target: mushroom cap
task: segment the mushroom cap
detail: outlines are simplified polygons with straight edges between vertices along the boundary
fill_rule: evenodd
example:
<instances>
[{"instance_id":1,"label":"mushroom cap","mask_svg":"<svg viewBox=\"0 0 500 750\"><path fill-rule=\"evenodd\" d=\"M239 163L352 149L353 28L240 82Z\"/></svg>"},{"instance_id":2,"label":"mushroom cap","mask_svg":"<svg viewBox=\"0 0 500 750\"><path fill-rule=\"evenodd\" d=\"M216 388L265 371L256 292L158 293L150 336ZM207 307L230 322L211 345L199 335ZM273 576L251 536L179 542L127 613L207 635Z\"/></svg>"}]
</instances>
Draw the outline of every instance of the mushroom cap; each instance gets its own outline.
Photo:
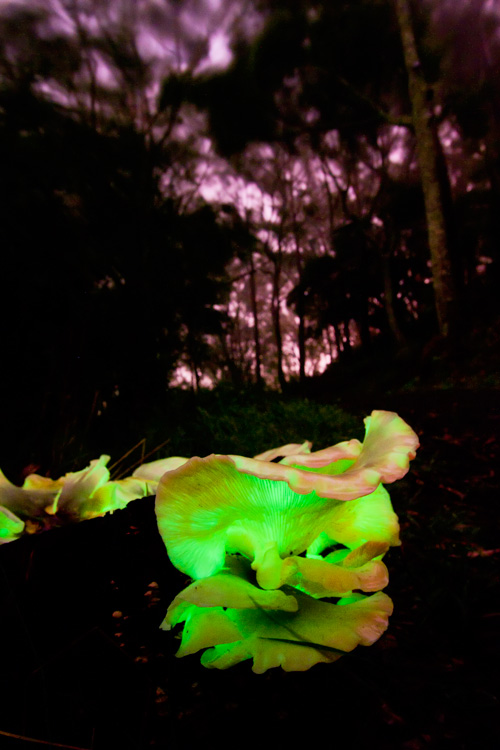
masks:
<instances>
[{"instance_id":1,"label":"mushroom cap","mask_svg":"<svg viewBox=\"0 0 500 750\"><path fill-rule=\"evenodd\" d=\"M121 480L111 480L107 464L110 456L101 455L99 459L91 460L87 468L74 472L70 472L57 479L33 474L28 475L21 487L14 485L0 472L0 505L23 518L43 518L44 526L52 524L50 517L59 515L67 520L80 520L90 518L125 507L130 501L155 492L158 483L147 478L148 468L145 464L145 478L132 476ZM167 466L164 461L162 475ZM179 459L174 465L179 466Z\"/></svg>"},{"instance_id":2,"label":"mushroom cap","mask_svg":"<svg viewBox=\"0 0 500 750\"><path fill-rule=\"evenodd\" d=\"M151 483L154 482L158 482L167 471L171 471L181 466L189 460L186 458L174 456L139 465L140 466L133 471L132 477L140 479L144 479Z\"/></svg>"},{"instance_id":3,"label":"mushroom cap","mask_svg":"<svg viewBox=\"0 0 500 750\"><path fill-rule=\"evenodd\" d=\"M225 572L193 583L178 595L171 604L162 627L166 629L184 623L181 644L176 656L181 657L206 649L201 658L202 665L211 668L225 669L241 661L253 658L253 672L262 673L270 668L280 666L286 671L304 671L319 662L331 662L360 645L368 646L377 640L387 627L393 603L382 591L368 597L362 595L342 599L336 604L319 601L287 585L283 591L262 591L236 574Z\"/></svg>"},{"instance_id":4,"label":"mushroom cap","mask_svg":"<svg viewBox=\"0 0 500 750\"><path fill-rule=\"evenodd\" d=\"M4 543L12 541L18 537L23 531L25 526L24 522L8 509L6 507L0 506L0 545Z\"/></svg>"},{"instance_id":5,"label":"mushroom cap","mask_svg":"<svg viewBox=\"0 0 500 750\"><path fill-rule=\"evenodd\" d=\"M310 553L324 549L332 539L353 548L371 540L393 544L398 544L398 524L387 493L379 483L390 482L405 475L418 446L418 437L403 420L392 412L375 411L365 421L366 433L363 445L354 439L315 453L289 454L278 464L263 459L212 455L205 458L194 457L178 468L165 474L159 482L155 506L159 530L173 565L195 579L213 575L223 568L226 552L238 552L252 561L262 588L277 588L284 579L283 558L295 556L309 548Z\"/></svg>"}]
</instances>

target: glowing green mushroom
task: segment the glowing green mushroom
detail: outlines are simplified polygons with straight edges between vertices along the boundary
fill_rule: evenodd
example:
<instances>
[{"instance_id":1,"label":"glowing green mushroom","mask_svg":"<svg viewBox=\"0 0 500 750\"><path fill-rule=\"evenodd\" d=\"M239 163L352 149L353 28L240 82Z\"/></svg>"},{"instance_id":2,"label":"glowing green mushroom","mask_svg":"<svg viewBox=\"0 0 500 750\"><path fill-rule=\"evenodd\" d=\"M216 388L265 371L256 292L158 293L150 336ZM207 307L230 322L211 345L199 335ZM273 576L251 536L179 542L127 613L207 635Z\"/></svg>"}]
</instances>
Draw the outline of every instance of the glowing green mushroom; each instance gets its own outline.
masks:
<instances>
[{"instance_id":1,"label":"glowing green mushroom","mask_svg":"<svg viewBox=\"0 0 500 750\"><path fill-rule=\"evenodd\" d=\"M8 509L4 507L0 506L0 544L12 541L17 538L24 531L24 522Z\"/></svg>"},{"instance_id":2,"label":"glowing green mushroom","mask_svg":"<svg viewBox=\"0 0 500 750\"><path fill-rule=\"evenodd\" d=\"M416 434L394 413L377 411L365 420L366 433L363 445L355 439L311 454L309 444L282 446L250 459L239 456L195 457L167 474L159 482L156 500L157 523L172 563L196 581L174 599L164 623L165 629L185 621L179 656L212 646L201 658L204 665L224 668L247 658L254 658L254 672L280 665L285 669L306 669L318 661L332 661L332 653L348 651L360 644L368 645L384 631L393 604L381 591L388 582L387 569L380 559L391 545L399 544L399 527L388 494L381 484L404 476L419 444ZM282 606L292 598L298 605L297 611ZM345 548L328 554L328 548L340 542ZM235 558L248 561L235 571ZM337 604L317 599L342 597ZM284 456L278 465L271 459ZM358 592L379 592L368 596Z\"/></svg>"},{"instance_id":3,"label":"glowing green mushroom","mask_svg":"<svg viewBox=\"0 0 500 750\"><path fill-rule=\"evenodd\" d=\"M333 662L359 645L366 646L372 645L388 627L388 620L393 608L390 598L381 592L344 606L318 601L303 594L297 593L299 608L298 613L273 612L272 618L260 610L226 610L226 616L236 627L240 634L240 640L229 644L218 644L204 652L201 662L206 667L224 669L246 659L253 658L253 672L262 673L271 668L280 666L286 671L303 671L320 662ZM203 626L199 621L198 628Z\"/></svg>"},{"instance_id":4,"label":"glowing green mushroom","mask_svg":"<svg viewBox=\"0 0 500 750\"><path fill-rule=\"evenodd\" d=\"M23 486L19 487L11 483L0 470L0 504L6 508L12 513L27 516L36 516L43 512L47 507L52 507L59 496L63 485L62 480L55 480L33 474L26 477Z\"/></svg>"},{"instance_id":5,"label":"glowing green mushroom","mask_svg":"<svg viewBox=\"0 0 500 750\"><path fill-rule=\"evenodd\" d=\"M290 587L277 591L263 591L248 582L244 570L244 562L239 561L239 575L233 563L228 563L228 571L193 583L177 596L168 609L162 628L167 630L184 622L181 644L176 656L181 657L208 648L202 656L202 663L206 667L224 669L246 659L253 659L253 671L261 673L272 667L280 666L287 671L304 671L319 662L331 662L360 645L370 645L377 640L387 627L392 605L391 599L381 592L368 597L360 596L354 602L346 599L335 604L319 601Z\"/></svg>"},{"instance_id":6,"label":"glowing green mushroom","mask_svg":"<svg viewBox=\"0 0 500 750\"><path fill-rule=\"evenodd\" d=\"M158 482L148 478L148 464L141 467L145 476L134 476L112 481L107 466L109 456L103 455L98 459L92 460L87 467L79 471L69 473L57 479L31 474L26 477L22 487L12 484L0 470L0 504L21 518L42 520L44 528L51 526L51 518L57 517L57 522L88 519L123 508L132 500L154 494Z\"/></svg>"},{"instance_id":7,"label":"glowing green mushroom","mask_svg":"<svg viewBox=\"0 0 500 750\"><path fill-rule=\"evenodd\" d=\"M286 457L280 464L237 456L212 456L192 459L177 469L166 474L159 483L156 498L156 511L159 530L173 564L194 579L210 576L223 568L226 552L238 552L252 561L262 588L277 588L283 581L283 559L298 555L310 548L311 554L319 553L333 540L354 548L372 539L392 545L398 544L398 524L387 493L379 484L383 481L393 481L405 474L418 446L418 437L396 414L378 411L366 420L367 429L364 444L352 441L315 453ZM341 474L336 468L340 460L343 465Z\"/></svg>"}]
</instances>

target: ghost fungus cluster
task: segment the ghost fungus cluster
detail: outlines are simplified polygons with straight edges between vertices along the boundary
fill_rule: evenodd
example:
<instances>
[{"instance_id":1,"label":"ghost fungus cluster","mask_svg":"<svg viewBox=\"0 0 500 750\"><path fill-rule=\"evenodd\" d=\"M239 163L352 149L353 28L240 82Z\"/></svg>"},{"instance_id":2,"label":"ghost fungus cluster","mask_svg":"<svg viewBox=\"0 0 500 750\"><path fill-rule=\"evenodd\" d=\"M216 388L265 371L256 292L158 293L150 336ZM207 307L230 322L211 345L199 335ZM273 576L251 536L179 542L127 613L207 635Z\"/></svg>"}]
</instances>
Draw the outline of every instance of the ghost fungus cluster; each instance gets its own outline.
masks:
<instances>
[{"instance_id":1,"label":"ghost fungus cluster","mask_svg":"<svg viewBox=\"0 0 500 750\"><path fill-rule=\"evenodd\" d=\"M99 459L92 460L87 468L74 472L70 472L56 479L36 474L28 474L21 487L11 483L0 469L0 544L16 540L24 533L36 533L58 526L93 518L122 509L131 501L155 494L159 480L163 475L187 462L186 458L170 457L140 465L131 475L121 479L112 480L107 465L111 456L101 455Z\"/></svg>"},{"instance_id":2,"label":"ghost fungus cluster","mask_svg":"<svg viewBox=\"0 0 500 750\"><path fill-rule=\"evenodd\" d=\"M418 438L410 427L393 412L375 411L365 420L366 432L363 443L353 440L311 453L310 444L281 446L251 459L233 455L191 459L164 474L158 485L156 504L158 527L173 565L194 580L170 604L162 627L166 630L183 623L181 646L177 655L184 656L202 650L202 665L224 669L251 657L257 674L279 665L286 671L304 671L319 662L330 662L359 645L372 645L387 627L393 601L381 591L388 583L387 569L381 559L390 546L399 545L399 524L384 485L405 475L418 446Z\"/></svg>"},{"instance_id":3,"label":"ghost fungus cluster","mask_svg":"<svg viewBox=\"0 0 500 750\"><path fill-rule=\"evenodd\" d=\"M131 476L118 480L110 480L110 475L107 465L110 456L103 455L98 459L92 460L89 466L79 471L69 473L57 479L30 473L21 487L13 485L0 470L0 544L17 539L26 529L26 525L36 530L44 530L53 526L96 517L123 508L132 500L154 494L157 486L158 462L141 466ZM165 471L171 466L179 465L170 459L165 459L161 464Z\"/></svg>"}]
</instances>

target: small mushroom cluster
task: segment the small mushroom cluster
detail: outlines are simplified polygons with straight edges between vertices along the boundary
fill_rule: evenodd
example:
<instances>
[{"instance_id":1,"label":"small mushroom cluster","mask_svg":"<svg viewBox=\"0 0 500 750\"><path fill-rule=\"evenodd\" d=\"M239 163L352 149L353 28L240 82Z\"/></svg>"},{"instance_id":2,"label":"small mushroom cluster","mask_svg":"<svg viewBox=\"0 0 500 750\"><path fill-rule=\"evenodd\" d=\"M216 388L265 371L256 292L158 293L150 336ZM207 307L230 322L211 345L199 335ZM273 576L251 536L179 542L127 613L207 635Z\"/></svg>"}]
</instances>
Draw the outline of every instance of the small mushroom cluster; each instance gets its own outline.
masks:
<instances>
[{"instance_id":1,"label":"small mushroom cluster","mask_svg":"<svg viewBox=\"0 0 500 750\"><path fill-rule=\"evenodd\" d=\"M0 470L0 544L15 540L24 533L35 533L49 529L55 526L92 518L123 508L131 501L155 493L157 484L151 475L157 475L156 462L142 465L132 475L120 480L111 480L107 464L110 457L102 454L99 459L92 460L89 466L79 471L69 473L57 479L33 474L28 475L21 487L11 483ZM162 472L179 464L175 459L167 459L161 462Z\"/></svg>"},{"instance_id":2,"label":"small mushroom cluster","mask_svg":"<svg viewBox=\"0 0 500 750\"><path fill-rule=\"evenodd\" d=\"M251 458L233 455L211 455L205 458L176 459L177 469L171 465L158 483L155 506L159 530L172 563L194 581L173 599L161 627L166 630L183 623L179 657L203 650L202 665L224 669L250 658L257 674L279 665L286 671L305 671L318 662L331 662L360 645L372 645L387 628L393 602L382 590L388 583L388 571L381 559L390 546L399 545L399 524L384 485L404 476L418 447L417 435L397 414L377 410L365 419L365 441L352 440L312 453L310 444L289 444Z\"/></svg>"}]
</instances>

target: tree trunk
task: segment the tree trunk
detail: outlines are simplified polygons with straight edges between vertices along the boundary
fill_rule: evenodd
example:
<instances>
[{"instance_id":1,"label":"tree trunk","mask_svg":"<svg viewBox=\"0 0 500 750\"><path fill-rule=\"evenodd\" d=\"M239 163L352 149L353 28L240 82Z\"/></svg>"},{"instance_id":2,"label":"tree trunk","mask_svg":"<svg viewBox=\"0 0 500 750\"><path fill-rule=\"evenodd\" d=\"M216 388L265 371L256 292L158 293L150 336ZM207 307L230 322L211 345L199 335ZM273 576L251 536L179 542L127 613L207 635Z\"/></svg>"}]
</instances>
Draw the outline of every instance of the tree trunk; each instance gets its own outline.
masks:
<instances>
[{"instance_id":1,"label":"tree trunk","mask_svg":"<svg viewBox=\"0 0 500 750\"><path fill-rule=\"evenodd\" d=\"M298 296L296 306L296 313L299 319L298 330L299 366L299 381L302 386L305 382L306 343L305 326L305 301L303 288L298 286ZM294 222L295 255L298 278L300 280L302 272L302 260L299 236L299 230L298 225Z\"/></svg>"},{"instance_id":2,"label":"tree trunk","mask_svg":"<svg viewBox=\"0 0 500 750\"><path fill-rule=\"evenodd\" d=\"M305 331L305 322L304 299L303 294L301 294L297 303L297 314L299 318L298 333L299 361L299 382L303 385L305 382L305 369L306 353L305 338L306 340Z\"/></svg>"},{"instance_id":3,"label":"tree trunk","mask_svg":"<svg viewBox=\"0 0 500 750\"><path fill-rule=\"evenodd\" d=\"M254 322L253 331L254 335L255 355L255 372L256 382L258 386L262 386L261 358L260 335L258 317L257 298L255 278L255 266L252 252L250 252L249 260L250 270L250 289L251 305Z\"/></svg>"},{"instance_id":4,"label":"tree trunk","mask_svg":"<svg viewBox=\"0 0 500 750\"><path fill-rule=\"evenodd\" d=\"M281 257L273 258L273 282L272 301L271 305L273 325L277 350L277 372L279 385L282 392L286 389L286 381L283 368L282 336L281 329L280 300L280 286L281 264Z\"/></svg>"},{"instance_id":5,"label":"tree trunk","mask_svg":"<svg viewBox=\"0 0 500 750\"><path fill-rule=\"evenodd\" d=\"M435 301L439 331L444 338L451 339L456 332L458 306L455 282L453 276L448 231L445 212L445 191L440 173L440 160L441 150L432 108L432 92L424 79L414 36L409 0L395 0L395 8L400 30L405 62L408 78L408 86L412 109L412 116L416 139L422 187L424 196Z\"/></svg>"},{"instance_id":6,"label":"tree trunk","mask_svg":"<svg viewBox=\"0 0 500 750\"><path fill-rule=\"evenodd\" d=\"M351 343L350 338L350 328L349 326L350 320L347 316L342 323L342 333L343 351L343 355L345 359L350 358L352 351Z\"/></svg>"},{"instance_id":7,"label":"tree trunk","mask_svg":"<svg viewBox=\"0 0 500 750\"><path fill-rule=\"evenodd\" d=\"M402 333L397 320L394 305L394 299L392 278L390 268L390 260L388 255L382 255L384 290L384 303L385 311L390 331L399 348L405 347L406 341Z\"/></svg>"}]
</instances>

